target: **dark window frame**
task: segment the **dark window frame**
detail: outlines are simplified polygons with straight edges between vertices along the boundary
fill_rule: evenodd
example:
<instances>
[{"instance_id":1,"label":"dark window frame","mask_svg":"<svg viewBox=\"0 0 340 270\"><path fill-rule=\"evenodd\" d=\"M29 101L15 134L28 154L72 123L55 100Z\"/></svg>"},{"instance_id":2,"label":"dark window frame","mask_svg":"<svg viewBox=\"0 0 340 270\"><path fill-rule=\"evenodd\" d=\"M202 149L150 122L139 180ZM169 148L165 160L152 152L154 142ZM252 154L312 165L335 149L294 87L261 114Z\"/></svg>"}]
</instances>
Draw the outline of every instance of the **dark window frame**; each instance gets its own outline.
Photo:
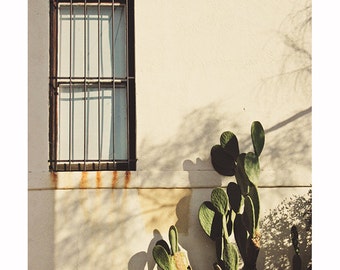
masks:
<instances>
[{"instance_id":1,"label":"dark window frame","mask_svg":"<svg viewBox=\"0 0 340 270\"><path fill-rule=\"evenodd\" d=\"M49 90L49 170L54 172L63 171L136 171L136 100L135 77L135 40L134 9L134 0L87 0L83 1L77 0L50 0L50 67ZM95 161L85 160L68 160L67 162L59 160L57 155L58 121L58 92L59 78L57 77L58 63L58 3L72 3L94 4L98 3L125 4L127 9L127 72L125 80L125 84L127 91L127 109L128 113L127 126L128 156L126 160L119 160L101 161L100 159ZM118 86L121 82L116 82L114 77L112 83ZM98 76L98 82L100 85L100 79Z\"/></svg>"}]
</instances>

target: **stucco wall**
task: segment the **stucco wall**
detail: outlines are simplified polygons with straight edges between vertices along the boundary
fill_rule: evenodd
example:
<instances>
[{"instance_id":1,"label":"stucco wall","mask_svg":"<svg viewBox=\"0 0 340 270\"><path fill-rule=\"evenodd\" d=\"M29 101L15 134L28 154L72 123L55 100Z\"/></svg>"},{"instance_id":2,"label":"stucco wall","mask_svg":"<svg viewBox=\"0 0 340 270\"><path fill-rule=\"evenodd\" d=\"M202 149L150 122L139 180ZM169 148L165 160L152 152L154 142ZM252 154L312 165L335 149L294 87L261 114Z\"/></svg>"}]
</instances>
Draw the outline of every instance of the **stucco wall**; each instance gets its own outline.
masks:
<instances>
[{"instance_id":1,"label":"stucco wall","mask_svg":"<svg viewBox=\"0 0 340 270\"><path fill-rule=\"evenodd\" d=\"M302 214L297 212L308 205L301 202L311 188L311 63L310 24L302 24L309 16L305 1L252 1L154 0L135 0L136 48L137 136L137 172L65 173L51 174L48 170L48 77L49 24L47 0L29 0L28 5L28 92L29 126L28 161L29 237L28 241L29 269L61 270L74 269L153 269L155 265L151 252L156 241L162 237L167 240L167 232L170 225L176 224L180 233L180 244L188 251L193 270L211 269L215 258L215 246L204 234L198 222L197 213L201 203L210 198L211 190L217 186L225 186L234 178L223 178L214 171L210 162L210 148L219 142L219 135L226 130L231 130L238 136L241 152L251 151L250 126L255 119L262 123L266 132L266 144L260 159L261 165L260 193L262 226L268 231L273 229L268 220L276 220L276 238L269 233L262 233L265 237L258 262L258 269L270 269L272 263L281 269L290 269L293 250L288 240L290 227L294 222L302 226ZM273 239L284 242L282 251L271 244ZM284 213L274 212L283 205L291 207ZM310 260L310 254L302 254L304 265Z\"/></svg>"}]
</instances>

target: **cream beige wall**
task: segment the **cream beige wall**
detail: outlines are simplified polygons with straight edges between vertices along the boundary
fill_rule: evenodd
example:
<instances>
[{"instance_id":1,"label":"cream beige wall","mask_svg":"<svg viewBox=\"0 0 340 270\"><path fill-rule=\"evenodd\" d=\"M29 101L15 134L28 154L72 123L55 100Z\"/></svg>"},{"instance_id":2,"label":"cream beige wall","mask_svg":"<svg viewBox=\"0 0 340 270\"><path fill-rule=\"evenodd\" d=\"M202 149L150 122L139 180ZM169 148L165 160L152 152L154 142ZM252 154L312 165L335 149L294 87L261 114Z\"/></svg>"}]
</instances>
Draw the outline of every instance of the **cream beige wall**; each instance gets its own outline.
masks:
<instances>
[{"instance_id":1,"label":"cream beige wall","mask_svg":"<svg viewBox=\"0 0 340 270\"><path fill-rule=\"evenodd\" d=\"M163 237L167 240L167 231L170 225L176 224L180 233L180 244L188 251L193 270L211 269L215 252L213 243L205 236L198 222L197 211L202 202L209 199L211 190L216 186L225 185L234 178L223 178L214 171L210 162L210 148L219 141L220 133L231 129L238 137L242 153L251 150L250 127L252 121L259 120L266 130L266 143L261 159L261 172L260 191L263 221L272 214L274 210L287 201L295 202L295 197L305 197L312 184L311 149L311 60L310 27L302 25L306 17L306 2L272 0L263 2L227 0L210 1L196 0L135 0L136 47L137 131L137 172L67 173L51 174L48 170L48 46L49 24L47 0L28 0L28 64L29 154L28 161L29 237L28 241L29 269L59 270L76 269L154 269L151 251L155 241ZM289 223L282 223L280 234L287 248L282 251L271 251L272 246L265 242L258 261L258 269L270 269L270 259L278 253L282 269L291 269L290 263L293 252L289 243ZM310 254L305 254L304 263L308 261Z\"/></svg>"}]
</instances>

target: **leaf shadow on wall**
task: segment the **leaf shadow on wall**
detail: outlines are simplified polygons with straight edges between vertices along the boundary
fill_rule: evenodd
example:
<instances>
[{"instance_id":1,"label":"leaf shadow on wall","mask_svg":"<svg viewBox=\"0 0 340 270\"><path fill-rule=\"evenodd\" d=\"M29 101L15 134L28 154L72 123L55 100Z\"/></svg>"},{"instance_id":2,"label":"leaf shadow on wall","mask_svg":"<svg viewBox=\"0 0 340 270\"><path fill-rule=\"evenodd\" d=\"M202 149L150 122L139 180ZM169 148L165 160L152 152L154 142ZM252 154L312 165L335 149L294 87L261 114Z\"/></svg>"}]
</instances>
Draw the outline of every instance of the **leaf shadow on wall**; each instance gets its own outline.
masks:
<instances>
[{"instance_id":1,"label":"leaf shadow on wall","mask_svg":"<svg viewBox=\"0 0 340 270\"><path fill-rule=\"evenodd\" d=\"M291 228L294 224L298 228L300 256L302 269L311 269L312 261L311 255L312 243L312 192L310 189L307 194L298 196L299 195L294 195L284 200L274 209L272 209L268 215L261 219L260 223L262 243L263 256L259 257L258 265L261 265L261 269L296 269L296 262L294 254L295 254L291 239Z\"/></svg>"}]
</instances>

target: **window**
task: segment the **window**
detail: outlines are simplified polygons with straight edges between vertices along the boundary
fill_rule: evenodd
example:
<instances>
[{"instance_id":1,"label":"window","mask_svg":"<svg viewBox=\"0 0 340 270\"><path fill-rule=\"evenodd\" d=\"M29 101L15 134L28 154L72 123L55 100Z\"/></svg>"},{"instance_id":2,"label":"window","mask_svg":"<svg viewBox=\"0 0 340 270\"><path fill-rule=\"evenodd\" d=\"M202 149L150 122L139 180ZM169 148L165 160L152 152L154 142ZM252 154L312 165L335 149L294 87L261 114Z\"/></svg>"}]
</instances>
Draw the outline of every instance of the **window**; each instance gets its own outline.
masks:
<instances>
[{"instance_id":1,"label":"window","mask_svg":"<svg viewBox=\"0 0 340 270\"><path fill-rule=\"evenodd\" d=\"M125 170L136 170L135 97L134 33L134 2L130 0L88 0L81 1L50 0L50 132L49 136L50 148L50 170L55 171Z\"/></svg>"}]
</instances>

